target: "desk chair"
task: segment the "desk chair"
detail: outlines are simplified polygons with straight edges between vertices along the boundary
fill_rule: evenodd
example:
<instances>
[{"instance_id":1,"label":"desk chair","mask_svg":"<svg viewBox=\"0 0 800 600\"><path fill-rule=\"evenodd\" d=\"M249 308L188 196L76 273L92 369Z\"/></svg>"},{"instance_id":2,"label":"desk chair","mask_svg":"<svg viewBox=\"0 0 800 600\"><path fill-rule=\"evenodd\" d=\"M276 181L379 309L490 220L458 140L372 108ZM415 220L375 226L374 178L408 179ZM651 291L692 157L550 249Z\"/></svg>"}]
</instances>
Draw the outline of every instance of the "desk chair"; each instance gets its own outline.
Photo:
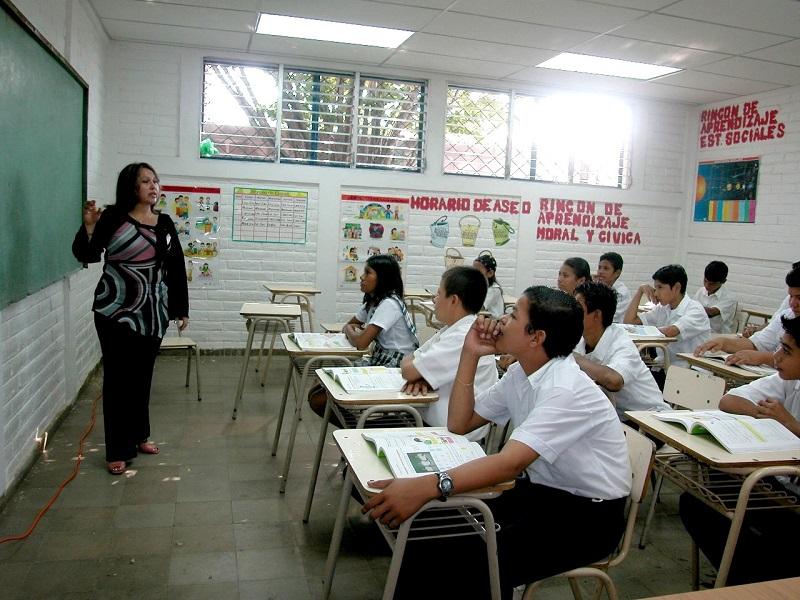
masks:
<instances>
[{"instance_id":1,"label":"desk chair","mask_svg":"<svg viewBox=\"0 0 800 600\"><path fill-rule=\"evenodd\" d=\"M587 577L599 579L601 585L596 589L595 598L599 598L601 592L605 588L609 598L613 600L617 599L616 588L607 573L609 568L619 565L626 557L629 551L639 508L646 494L648 481L654 460L655 447L652 441L631 427L623 425L629 452L632 481L626 526L620 545L617 551L605 560L593 564L568 571L556 576L568 578L574 597L579 600L581 596L578 578ZM527 585L522 600L532 600L536 589L542 580Z\"/></svg>"},{"instance_id":2,"label":"desk chair","mask_svg":"<svg viewBox=\"0 0 800 600\"><path fill-rule=\"evenodd\" d=\"M193 350L196 357L196 366L197 400L201 402L200 364L200 353L198 344L188 337L183 337L179 330L177 337L163 337L159 350L166 350L185 349L187 352L187 365L185 387L189 387L190 374Z\"/></svg>"},{"instance_id":3,"label":"desk chair","mask_svg":"<svg viewBox=\"0 0 800 600\"><path fill-rule=\"evenodd\" d=\"M672 366L667 373L663 394L665 401L674 407L692 410L713 410L718 408L719 402L725 391L725 380L719 377L677 366ZM656 465L655 472L657 476L653 494L649 505L645 522L639 539L639 548L644 550L646 543L646 538L654 513L655 507L663 482L664 475ZM665 445L658 452L659 456L682 456L675 449Z\"/></svg>"}]
</instances>

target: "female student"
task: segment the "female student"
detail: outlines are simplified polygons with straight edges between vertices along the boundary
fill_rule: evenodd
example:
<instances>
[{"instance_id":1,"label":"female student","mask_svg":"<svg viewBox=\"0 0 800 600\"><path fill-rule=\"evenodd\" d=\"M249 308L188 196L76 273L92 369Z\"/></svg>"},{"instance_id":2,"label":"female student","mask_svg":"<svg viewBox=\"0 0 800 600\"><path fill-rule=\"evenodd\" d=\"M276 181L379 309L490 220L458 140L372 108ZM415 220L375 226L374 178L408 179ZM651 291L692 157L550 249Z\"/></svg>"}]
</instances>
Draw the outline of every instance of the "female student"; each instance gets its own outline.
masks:
<instances>
[{"instance_id":1,"label":"female student","mask_svg":"<svg viewBox=\"0 0 800 600\"><path fill-rule=\"evenodd\" d=\"M496 279L496 271L497 263L495 258L489 254L481 254L473 261L473 267L479 270L486 278L489 286L483 306L483 310L489 312L493 318L498 319L505 313L505 307L503 297L503 291Z\"/></svg>"},{"instance_id":2,"label":"female student","mask_svg":"<svg viewBox=\"0 0 800 600\"><path fill-rule=\"evenodd\" d=\"M76 258L85 263L99 262L105 250L105 262L102 275L96 289L92 310L101 347L104 373L103 384L103 404L107 470L117 476L126 470L126 464L139 453L158 454L159 448L150 441L149 404L150 388L156 355L170 319L176 319L180 331L188 325L188 293L184 259L177 232L171 218L154 210L159 197L159 177L147 163L133 163L125 167L118 176L115 204L102 211L91 200L83 210L83 225L76 234L72 249Z\"/></svg>"},{"instance_id":3,"label":"female student","mask_svg":"<svg viewBox=\"0 0 800 600\"><path fill-rule=\"evenodd\" d=\"M575 288L579 285L587 281L591 281L591 275L589 263L585 259L578 257L572 257L565 260L558 272L557 288L571 295L574 295Z\"/></svg>"}]
</instances>

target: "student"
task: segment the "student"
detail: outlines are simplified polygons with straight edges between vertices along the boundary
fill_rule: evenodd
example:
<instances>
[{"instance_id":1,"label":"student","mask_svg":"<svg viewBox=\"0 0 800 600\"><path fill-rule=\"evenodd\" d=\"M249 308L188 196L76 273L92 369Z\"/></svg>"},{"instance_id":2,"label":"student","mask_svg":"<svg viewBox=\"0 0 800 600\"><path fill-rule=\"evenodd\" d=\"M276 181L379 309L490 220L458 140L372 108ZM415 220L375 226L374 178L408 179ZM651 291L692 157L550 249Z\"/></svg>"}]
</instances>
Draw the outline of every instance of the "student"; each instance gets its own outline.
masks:
<instances>
[{"instance_id":1,"label":"student","mask_svg":"<svg viewBox=\"0 0 800 600\"><path fill-rule=\"evenodd\" d=\"M430 389L438 390L439 400L420 411L427 425L446 427L447 423L448 406L458 363L465 337L476 320L477 314L484 302L487 286L485 277L478 269L464 266L448 269L442 276L434 301L436 318L445 325L421 347L405 357L401 364L403 378L408 382L404 389L414 394L426 392ZM477 374L474 380L475 392L480 393L488 389L498 381L498 374L493 355L480 358ZM471 438L477 440L485 436L489 428L483 428Z\"/></svg>"},{"instance_id":2,"label":"student","mask_svg":"<svg viewBox=\"0 0 800 600\"><path fill-rule=\"evenodd\" d=\"M505 310L503 295L503 291L496 279L496 273L497 263L495 258L489 254L481 254L473 261L473 267L479 270L486 277L488 284L488 288L485 300L482 309L490 313L493 318L498 319L504 314Z\"/></svg>"},{"instance_id":3,"label":"student","mask_svg":"<svg viewBox=\"0 0 800 600\"><path fill-rule=\"evenodd\" d=\"M694 297L704 308L709 319L712 331L716 333L727 334L734 333L737 301L724 285L727 279L728 267L723 261L712 261L705 267L704 274L703 287L698 289Z\"/></svg>"},{"instance_id":4,"label":"student","mask_svg":"<svg viewBox=\"0 0 800 600\"><path fill-rule=\"evenodd\" d=\"M733 585L752 582L800 576L800 566L796 554L796 541L800 536L800 516L795 511L777 509L771 510L748 511L743 522L727 583ZM778 373L759 379L747 385L733 389L720 400L720 409L730 413L750 415L759 418L771 418L780 422L796 435L800 436L800 317L788 318L783 315L780 319L783 333L779 347L774 354L774 362ZM687 493L680 496L680 515L685 527L699 548L715 567L719 568L730 525L730 520ZM771 479L771 484L778 492L785 486L791 495L800 493L796 485L783 478Z\"/></svg>"},{"instance_id":5,"label":"student","mask_svg":"<svg viewBox=\"0 0 800 600\"><path fill-rule=\"evenodd\" d=\"M613 318L613 323L622 323L624 318L625 311L631 299L631 293L627 286L620 279L623 266L623 260L620 254L613 252L608 252L601 255L598 265L596 280L609 286L617 293L617 308Z\"/></svg>"},{"instance_id":6,"label":"student","mask_svg":"<svg viewBox=\"0 0 800 600\"><path fill-rule=\"evenodd\" d=\"M766 327L747 338L717 337L698 346L694 352L696 356L708 351L721 351L731 353L726 359L726 363L747 365L772 364L772 353L780 346L781 328L781 317L791 318L800 315L800 268L795 268L787 274L785 280L788 290L789 308L775 313Z\"/></svg>"},{"instance_id":7,"label":"student","mask_svg":"<svg viewBox=\"0 0 800 600\"><path fill-rule=\"evenodd\" d=\"M500 528L497 535L499 568L503 598L511 598L513 587L591 563L608 555L618 544L624 529L624 506L630 490L630 472L627 447L621 424L606 397L576 365L571 353L582 333L582 312L575 299L565 293L542 286L527 288L510 315L505 315L499 322L479 317L465 338L449 407L448 428L455 433L467 433L492 421L501 424L511 421L516 427L500 452L468 463L448 472L419 477L370 482L371 486L384 489L365 504L362 511L394 528L412 515L427 501L488 486L514 479L522 470L526 476L496 499L487 501ZM434 565L439 576L427 579L425 596L436 597L488 598L488 581L485 544L477 535L446 540L432 540L426 549L421 541L410 548L400 574L398 597L419 597L419 574ZM519 359L498 383L475 398L473 382L481 357L507 352Z\"/></svg>"},{"instance_id":8,"label":"student","mask_svg":"<svg viewBox=\"0 0 800 600\"><path fill-rule=\"evenodd\" d=\"M589 264L585 259L578 257L572 257L565 260L558 272L557 285L558 289L572 295L576 287L585 281L591 280L591 274Z\"/></svg>"},{"instance_id":9,"label":"student","mask_svg":"<svg viewBox=\"0 0 800 600\"><path fill-rule=\"evenodd\" d=\"M710 324L704 309L701 304L685 295L688 278L682 265L673 264L659 268L653 275L653 286L644 283L638 288L626 310L624 323L651 325L657 327L665 336L678 338L675 342L669 343L667 347L671 364L687 366L686 361L677 358L677 353L691 352L697 345L706 342L710 335ZM658 303L653 309L641 315L637 315L638 307L643 295Z\"/></svg>"},{"instance_id":10,"label":"student","mask_svg":"<svg viewBox=\"0 0 800 600\"><path fill-rule=\"evenodd\" d=\"M628 333L622 325L611 323L617 303L614 290L601 282L586 282L576 288L575 296L584 313L583 326L583 336L576 347L573 356L580 368L607 393L621 420L626 421L624 412L630 410L644 410L661 411L670 409L649 370L642 360L640 354Z\"/></svg>"}]
</instances>

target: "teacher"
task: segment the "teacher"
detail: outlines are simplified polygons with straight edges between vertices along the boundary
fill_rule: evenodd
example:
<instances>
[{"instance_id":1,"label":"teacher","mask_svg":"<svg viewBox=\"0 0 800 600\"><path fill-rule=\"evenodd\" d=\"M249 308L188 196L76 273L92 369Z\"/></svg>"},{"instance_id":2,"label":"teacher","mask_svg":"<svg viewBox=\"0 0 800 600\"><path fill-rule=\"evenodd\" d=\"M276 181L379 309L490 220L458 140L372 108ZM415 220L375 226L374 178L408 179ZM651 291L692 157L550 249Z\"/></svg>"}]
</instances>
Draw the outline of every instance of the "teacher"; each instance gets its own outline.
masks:
<instances>
[{"instance_id":1,"label":"teacher","mask_svg":"<svg viewBox=\"0 0 800 600\"><path fill-rule=\"evenodd\" d=\"M72 248L74 256L84 264L99 262L105 249L103 273L95 290L93 308L95 325L101 347L104 373L103 388L103 405L107 468L112 475L124 473L128 464L138 453L157 454L160 449L150 441L149 404L150 390L156 355L170 319L175 319L180 331L188 326L188 293L183 254L175 227L170 217L155 210L160 191L159 177L148 163L133 163L126 166L118 175L115 204L102 211L90 200L83 210L83 225L76 234Z\"/></svg>"}]
</instances>

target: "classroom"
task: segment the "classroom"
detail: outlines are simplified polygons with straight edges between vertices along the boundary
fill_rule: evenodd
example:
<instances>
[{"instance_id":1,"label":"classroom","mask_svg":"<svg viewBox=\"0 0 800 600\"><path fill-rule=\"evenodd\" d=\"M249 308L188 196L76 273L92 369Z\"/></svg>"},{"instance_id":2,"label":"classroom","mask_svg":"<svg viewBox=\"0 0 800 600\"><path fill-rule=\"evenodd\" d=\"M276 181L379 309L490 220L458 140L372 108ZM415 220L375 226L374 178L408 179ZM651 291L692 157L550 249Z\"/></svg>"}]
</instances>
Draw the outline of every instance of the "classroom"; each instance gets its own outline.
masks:
<instances>
[{"instance_id":1,"label":"classroom","mask_svg":"<svg viewBox=\"0 0 800 600\"><path fill-rule=\"evenodd\" d=\"M84 163L78 194L102 207L114 203L117 173L129 163L148 162L159 172L162 194L158 206L177 223L189 283L189 336L201 347L200 372L208 394L198 409L193 387L183 390L184 354L158 358L153 394L162 399L175 391L189 416L209 406L225 437L241 427L259 427L264 440L270 439L288 363L278 350L263 389L251 367L244 385L242 421L229 420L248 332L240 311L244 303L269 301L268 282L314 287L314 324L348 321L360 304L359 277L368 256L389 253L399 261L407 288L435 290L446 264L468 265L485 249L497 260L496 278L512 297L533 285L554 286L564 258L583 256L594 270L602 253L616 251L625 258L623 280L633 291L664 264L685 266L690 297L703 285L704 267L715 259L730 267L726 287L744 307L772 314L786 296L785 275L798 257L795 228L800 226L800 3L793 0L504 0L492 4L470 0L47 0L0 0L5 28L17 27L11 12L24 19L86 85L83 130L55 149ZM25 496L24 478L54 461L49 456L73 454L88 415L87 398L98 393L101 353L91 310L102 264L81 265L66 246L31 248L26 232L54 217L60 237L36 237L71 241L81 222L80 201L58 212L43 205L58 202L59 182L34 216L21 206L10 172L0 168L5 225L0 227L4 288L26 270L6 260L15 246L69 260L59 275L3 297L0 306L0 508L6 513L29 502L33 516L49 497L44 486ZM21 584L18 597L97 597L99 572L86 589L69 585L68 569L101 559L85 551L74 562L15 542L0 545L0 588ZM317 597L319 583L299 594L291 578L320 579L325 552L295 571L291 565L273 590L256 576L246 587L235 574L208 587L186 576L153 588L152 597ZM413 34L394 48L257 33L260 13L405 30ZM643 79L538 67L563 52L672 67ZM304 416L287 494L258 496L281 514L293 511L283 501L302 503L318 427ZM356 597L380 597L388 560L375 565L355 554L332 594L344 598L348 580ZM338 494L323 490L336 477L320 475L315 511L331 508L309 536L326 549ZM690 591L688 558L673 560L685 568L670 588L650 589L642 582L617 584L622 598ZM49 569L61 564L60 589L22 587L43 555ZM32 115L20 124L0 117L5 140L23 141L43 129ZM81 468L83 478L111 485L96 446ZM254 462L275 463L262 483L276 488L282 456L270 457L265 446ZM30 520L0 515L0 537L21 532ZM676 547L689 541L654 525L653 548L665 537ZM0 82L13 80L19 66L0 55ZM154 438L168 447L163 432L183 433L154 419ZM335 447L326 447L323 467L339 460ZM543 597L569 597L564 587L543 590ZM374 573L368 585L357 578L359 564ZM15 101L0 89L0 111ZM159 398L154 414L173 415ZM292 515L293 536L304 526ZM217 563L215 573L237 568ZM54 173L42 164L41 180Z\"/></svg>"}]
</instances>

